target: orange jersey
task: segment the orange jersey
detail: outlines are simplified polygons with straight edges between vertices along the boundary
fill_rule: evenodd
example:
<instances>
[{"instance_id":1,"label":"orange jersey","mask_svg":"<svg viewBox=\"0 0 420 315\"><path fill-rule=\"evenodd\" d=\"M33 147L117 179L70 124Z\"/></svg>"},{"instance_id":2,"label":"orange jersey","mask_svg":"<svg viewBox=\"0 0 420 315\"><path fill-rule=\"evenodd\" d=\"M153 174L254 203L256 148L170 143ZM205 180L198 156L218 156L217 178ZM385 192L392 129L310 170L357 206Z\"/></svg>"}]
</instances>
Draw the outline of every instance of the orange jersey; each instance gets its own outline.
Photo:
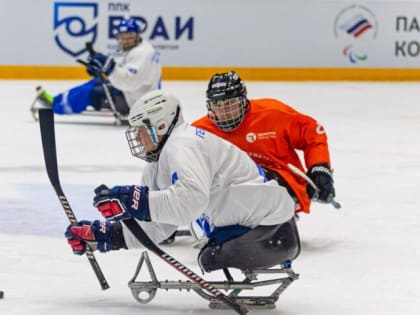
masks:
<instances>
[{"instance_id":1,"label":"orange jersey","mask_svg":"<svg viewBox=\"0 0 420 315\"><path fill-rule=\"evenodd\" d=\"M298 202L297 212L301 211L309 213L310 203L306 190L306 181L300 177L291 172L286 164L290 163L305 172L296 150L302 150L307 169L316 164L326 163L331 167L326 134L324 128L311 117L304 115L287 105L274 99L256 99L249 101L249 109L243 121L236 130L228 132L222 132L206 115L192 123L193 126L206 130L221 137L247 152L255 162L263 167L277 172L288 184L295 194Z\"/></svg>"}]
</instances>

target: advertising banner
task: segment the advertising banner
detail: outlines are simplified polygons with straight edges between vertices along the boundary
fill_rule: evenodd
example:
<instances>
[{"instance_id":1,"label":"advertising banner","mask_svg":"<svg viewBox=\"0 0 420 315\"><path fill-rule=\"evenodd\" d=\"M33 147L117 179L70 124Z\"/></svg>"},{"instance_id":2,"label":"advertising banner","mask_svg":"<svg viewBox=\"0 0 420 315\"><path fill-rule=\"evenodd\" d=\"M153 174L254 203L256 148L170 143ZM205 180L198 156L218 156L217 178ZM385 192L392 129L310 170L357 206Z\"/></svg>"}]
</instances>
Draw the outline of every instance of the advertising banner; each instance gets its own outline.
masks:
<instances>
[{"instance_id":1,"label":"advertising banner","mask_svg":"<svg viewBox=\"0 0 420 315\"><path fill-rule=\"evenodd\" d=\"M18 0L2 2L0 35L4 43L0 52L0 65L73 66L76 58L86 57L85 42L92 42L96 50L108 53L118 48L115 36L116 25L124 18L134 17L140 26L142 37L151 42L159 52L164 67L233 67L274 68L349 68L410 68L415 69L419 66L420 36L420 1L385 1L261 0L160 0L92 1L72 0L60 1L44 0L40 1Z\"/></svg>"}]
</instances>

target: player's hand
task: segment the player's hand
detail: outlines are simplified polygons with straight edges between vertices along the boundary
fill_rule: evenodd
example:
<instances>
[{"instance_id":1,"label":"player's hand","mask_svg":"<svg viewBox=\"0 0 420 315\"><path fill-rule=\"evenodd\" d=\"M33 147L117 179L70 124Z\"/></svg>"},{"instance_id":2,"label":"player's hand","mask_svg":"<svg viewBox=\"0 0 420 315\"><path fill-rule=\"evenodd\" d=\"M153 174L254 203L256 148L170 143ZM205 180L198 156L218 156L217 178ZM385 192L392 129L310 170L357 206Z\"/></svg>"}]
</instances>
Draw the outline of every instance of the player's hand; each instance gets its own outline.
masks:
<instances>
[{"instance_id":1,"label":"player's hand","mask_svg":"<svg viewBox=\"0 0 420 315\"><path fill-rule=\"evenodd\" d=\"M84 254L86 250L86 246L89 245L92 250L98 250L102 252L108 251L112 249L111 230L111 223L108 222L95 220L96 221L82 221L72 224L68 226L65 232L65 236L68 242L72 249L74 254L79 255Z\"/></svg>"},{"instance_id":2,"label":"player's hand","mask_svg":"<svg viewBox=\"0 0 420 315\"><path fill-rule=\"evenodd\" d=\"M314 183L319 189L318 191L308 183L307 188L307 192L311 200L328 203L330 203L333 199L335 197L335 193L334 182L332 177L332 173L329 167L326 163L318 164L313 166L308 170L307 175Z\"/></svg>"},{"instance_id":3,"label":"player's hand","mask_svg":"<svg viewBox=\"0 0 420 315\"><path fill-rule=\"evenodd\" d=\"M88 57L87 64L87 73L93 76L102 76L100 75L105 74L107 75L111 74L115 67L115 62L113 58L100 53L96 53Z\"/></svg>"},{"instance_id":4,"label":"player's hand","mask_svg":"<svg viewBox=\"0 0 420 315\"><path fill-rule=\"evenodd\" d=\"M139 220L146 221L150 221L150 215L148 197L148 186L116 186L110 189L106 185L101 185L95 189L94 205L106 219L118 221L133 217Z\"/></svg>"}]
</instances>

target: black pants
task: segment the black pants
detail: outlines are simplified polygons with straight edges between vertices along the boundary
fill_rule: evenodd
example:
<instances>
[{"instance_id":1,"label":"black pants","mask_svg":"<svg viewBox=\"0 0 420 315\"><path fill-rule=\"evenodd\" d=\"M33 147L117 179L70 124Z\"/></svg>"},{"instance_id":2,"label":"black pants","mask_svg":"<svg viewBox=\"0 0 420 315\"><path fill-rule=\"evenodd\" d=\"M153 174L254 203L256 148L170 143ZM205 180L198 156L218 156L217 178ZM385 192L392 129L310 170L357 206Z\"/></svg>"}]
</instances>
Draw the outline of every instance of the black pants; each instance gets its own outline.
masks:
<instances>
[{"instance_id":1,"label":"black pants","mask_svg":"<svg viewBox=\"0 0 420 315\"><path fill-rule=\"evenodd\" d=\"M90 95L90 104L97 110L104 108L110 108L109 101L106 96L106 94L102 84L99 83L94 85ZM119 113L124 115L129 113L129 108L122 92L109 84L108 83L108 88L116 109Z\"/></svg>"},{"instance_id":2,"label":"black pants","mask_svg":"<svg viewBox=\"0 0 420 315\"><path fill-rule=\"evenodd\" d=\"M300 254L300 241L298 232L294 218L280 225L264 226L259 226L243 235L232 240L228 241L221 245L209 244L204 247L201 251L198 258L200 266L207 272L231 267L243 270L250 270L258 268L267 268L284 263L285 261L294 259Z\"/></svg>"}]
</instances>

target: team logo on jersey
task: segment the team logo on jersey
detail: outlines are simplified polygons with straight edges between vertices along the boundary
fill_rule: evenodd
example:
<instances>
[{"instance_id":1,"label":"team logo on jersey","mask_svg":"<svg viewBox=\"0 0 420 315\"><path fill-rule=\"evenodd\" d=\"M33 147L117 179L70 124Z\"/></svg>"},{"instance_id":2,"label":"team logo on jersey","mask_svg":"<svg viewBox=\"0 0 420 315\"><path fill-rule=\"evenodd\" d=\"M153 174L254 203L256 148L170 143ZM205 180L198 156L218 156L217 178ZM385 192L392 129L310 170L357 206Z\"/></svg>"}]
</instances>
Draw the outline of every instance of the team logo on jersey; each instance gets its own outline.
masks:
<instances>
[{"instance_id":1,"label":"team logo on jersey","mask_svg":"<svg viewBox=\"0 0 420 315\"><path fill-rule=\"evenodd\" d=\"M250 143L252 143L256 141L257 137L255 133L250 132L250 134L249 132L246 136L246 141Z\"/></svg>"},{"instance_id":2,"label":"team logo on jersey","mask_svg":"<svg viewBox=\"0 0 420 315\"><path fill-rule=\"evenodd\" d=\"M353 64L363 62L368 60L368 51L372 44L371 41L377 37L378 24L375 16L371 10L364 6L355 4L342 9L336 16L334 24L334 36L343 44L342 53L349 62Z\"/></svg>"},{"instance_id":3,"label":"team logo on jersey","mask_svg":"<svg viewBox=\"0 0 420 315\"><path fill-rule=\"evenodd\" d=\"M204 139L205 135L205 130L198 128L196 128L195 134L199 137L203 139Z\"/></svg>"},{"instance_id":4,"label":"team logo on jersey","mask_svg":"<svg viewBox=\"0 0 420 315\"><path fill-rule=\"evenodd\" d=\"M96 20L98 16L98 4L90 2L54 2L54 39L57 45L65 52L73 57L79 56L80 55L87 51L85 44L87 42L95 43L97 35L97 25Z\"/></svg>"}]
</instances>

